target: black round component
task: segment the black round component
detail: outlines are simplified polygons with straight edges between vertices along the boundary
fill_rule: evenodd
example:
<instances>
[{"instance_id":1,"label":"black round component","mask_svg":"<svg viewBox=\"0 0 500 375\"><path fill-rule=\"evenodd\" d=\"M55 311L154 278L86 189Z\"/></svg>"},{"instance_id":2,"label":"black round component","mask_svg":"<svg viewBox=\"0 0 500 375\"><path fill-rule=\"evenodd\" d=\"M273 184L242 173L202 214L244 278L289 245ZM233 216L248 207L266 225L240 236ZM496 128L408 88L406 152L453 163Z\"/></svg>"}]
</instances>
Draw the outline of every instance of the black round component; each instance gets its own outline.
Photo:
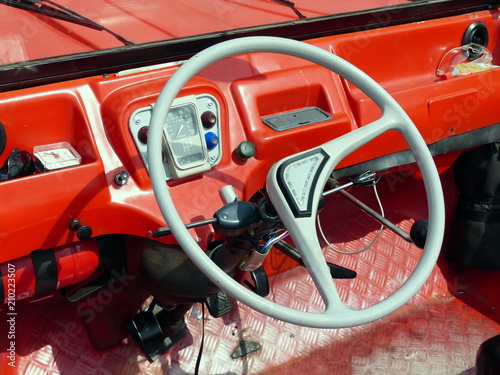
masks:
<instances>
[{"instance_id":1,"label":"black round component","mask_svg":"<svg viewBox=\"0 0 500 375\"><path fill-rule=\"evenodd\" d=\"M6 146L6 142L7 138L5 129L2 123L0 123L0 156L4 150Z\"/></svg>"},{"instance_id":2,"label":"black round component","mask_svg":"<svg viewBox=\"0 0 500 375\"><path fill-rule=\"evenodd\" d=\"M201 116L201 119L203 127L208 129L214 126L217 122L217 118L215 114L213 112L209 111L205 111Z\"/></svg>"},{"instance_id":3,"label":"black round component","mask_svg":"<svg viewBox=\"0 0 500 375\"><path fill-rule=\"evenodd\" d=\"M129 173L127 171L123 171L118 173L114 176L114 181L117 185L121 186L125 185L130 177Z\"/></svg>"},{"instance_id":4,"label":"black round component","mask_svg":"<svg viewBox=\"0 0 500 375\"><path fill-rule=\"evenodd\" d=\"M82 225L80 220L78 219L73 219L68 223L68 228L77 232L77 238L80 240L87 240L91 238L92 236L92 229L90 226L86 225Z\"/></svg>"},{"instance_id":5,"label":"black round component","mask_svg":"<svg viewBox=\"0 0 500 375\"><path fill-rule=\"evenodd\" d=\"M79 227L77 231L77 238L80 240L87 240L91 238L92 236L92 229L90 226L86 225L83 225Z\"/></svg>"},{"instance_id":6,"label":"black round component","mask_svg":"<svg viewBox=\"0 0 500 375\"><path fill-rule=\"evenodd\" d=\"M163 338L162 330L160 325L156 319L152 311L143 311L134 317L131 323L132 328L131 333L133 337L140 345L144 345L146 343L157 341Z\"/></svg>"},{"instance_id":7,"label":"black round component","mask_svg":"<svg viewBox=\"0 0 500 375\"><path fill-rule=\"evenodd\" d=\"M426 240L428 228L428 220L419 220L412 225L410 232L410 236L414 244L418 247L422 249L424 248Z\"/></svg>"},{"instance_id":8,"label":"black round component","mask_svg":"<svg viewBox=\"0 0 500 375\"><path fill-rule=\"evenodd\" d=\"M282 221L281 220L274 207L268 197L263 197L258 201L257 208L258 212L261 218L266 221L273 223L277 223Z\"/></svg>"},{"instance_id":9,"label":"black round component","mask_svg":"<svg viewBox=\"0 0 500 375\"><path fill-rule=\"evenodd\" d=\"M255 155L255 147L252 142L246 141L242 141L238 146L236 150L236 154L239 159L244 160L245 160Z\"/></svg>"},{"instance_id":10,"label":"black round component","mask_svg":"<svg viewBox=\"0 0 500 375\"><path fill-rule=\"evenodd\" d=\"M148 136L148 126L144 126L140 128L137 135L139 141L144 144L147 144Z\"/></svg>"},{"instance_id":11,"label":"black round component","mask_svg":"<svg viewBox=\"0 0 500 375\"><path fill-rule=\"evenodd\" d=\"M487 27L482 21L478 21L471 24L467 29L464 34L462 41L463 46L472 43L487 47L489 39L489 33ZM475 56L472 54L468 57L471 59L478 58L480 55Z\"/></svg>"}]
</instances>

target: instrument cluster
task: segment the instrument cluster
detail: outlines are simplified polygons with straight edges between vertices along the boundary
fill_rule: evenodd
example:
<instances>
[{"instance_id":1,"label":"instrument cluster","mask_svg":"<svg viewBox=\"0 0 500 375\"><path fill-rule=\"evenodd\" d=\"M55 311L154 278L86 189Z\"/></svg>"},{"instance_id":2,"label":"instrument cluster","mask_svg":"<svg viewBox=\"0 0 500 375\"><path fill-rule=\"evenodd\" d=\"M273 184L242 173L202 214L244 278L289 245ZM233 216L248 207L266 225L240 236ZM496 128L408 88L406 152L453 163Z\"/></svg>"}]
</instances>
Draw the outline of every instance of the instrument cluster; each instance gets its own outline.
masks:
<instances>
[{"instance_id":1,"label":"instrument cluster","mask_svg":"<svg viewBox=\"0 0 500 375\"><path fill-rule=\"evenodd\" d=\"M174 179L181 178L209 170L219 163L222 155L221 138L220 109L218 101L212 96L208 94L186 96L176 99L169 111L164 125L162 143L164 166L167 179ZM148 127L150 122L154 105L138 109L131 116L129 120L129 128L134 141L144 163L148 168L147 151Z\"/></svg>"}]
</instances>

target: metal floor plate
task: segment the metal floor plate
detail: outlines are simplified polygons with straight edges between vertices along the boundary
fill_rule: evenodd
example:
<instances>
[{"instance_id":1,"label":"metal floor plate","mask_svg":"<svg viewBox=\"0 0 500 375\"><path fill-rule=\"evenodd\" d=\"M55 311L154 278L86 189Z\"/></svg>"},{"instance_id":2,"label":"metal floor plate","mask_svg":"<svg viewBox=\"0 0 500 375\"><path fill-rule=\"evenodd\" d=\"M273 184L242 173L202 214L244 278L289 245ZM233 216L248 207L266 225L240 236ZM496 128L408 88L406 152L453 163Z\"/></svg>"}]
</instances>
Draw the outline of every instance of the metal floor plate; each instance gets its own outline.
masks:
<instances>
[{"instance_id":1,"label":"metal floor plate","mask_svg":"<svg viewBox=\"0 0 500 375\"><path fill-rule=\"evenodd\" d=\"M277 321L252 310L238 303L231 313L219 319L207 317L205 321L205 338L199 374L299 374L303 373L358 374L473 374L476 351L481 342L499 333L499 325L449 293L450 281L443 276L446 272L436 267L431 277L416 297L400 310L380 320L360 327L332 330L305 328ZM202 324L200 307L196 306L188 313L185 337L154 363L149 363L134 343L127 340L107 350L97 350L91 344L79 315L74 306L60 298L34 303L18 302L15 368L8 367L7 353L1 353L0 366L6 374L45 374L80 375L193 374L201 344ZM349 306L360 307L377 302L377 298L393 291L405 278L418 260L420 251L385 230L373 248L357 256L345 256L326 249L328 259L359 272L355 280L342 280L337 283L341 295ZM321 311L322 302L307 273L301 267L278 275L271 280L272 293L269 298L285 305L309 311ZM242 339L259 343L261 350L237 359L231 359L231 354ZM357 249L375 236L376 230L372 230L364 240L345 241L341 246L345 250ZM6 311L0 313L0 334L5 337ZM362 228L374 226L362 215L357 222ZM412 222L404 221L399 224L408 230Z\"/></svg>"}]
</instances>

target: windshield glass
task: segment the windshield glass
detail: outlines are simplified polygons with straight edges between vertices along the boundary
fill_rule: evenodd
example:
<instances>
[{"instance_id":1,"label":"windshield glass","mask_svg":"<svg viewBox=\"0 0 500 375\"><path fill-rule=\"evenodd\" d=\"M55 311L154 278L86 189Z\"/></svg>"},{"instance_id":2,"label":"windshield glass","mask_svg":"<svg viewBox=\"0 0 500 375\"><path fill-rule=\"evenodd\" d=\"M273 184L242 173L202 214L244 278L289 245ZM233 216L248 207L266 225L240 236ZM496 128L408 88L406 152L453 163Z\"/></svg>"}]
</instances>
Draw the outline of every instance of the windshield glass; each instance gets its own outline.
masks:
<instances>
[{"instance_id":1,"label":"windshield glass","mask_svg":"<svg viewBox=\"0 0 500 375\"><path fill-rule=\"evenodd\" d=\"M115 48L126 48L131 45L149 43L267 25L309 20L333 15L346 14L376 9L388 11L386 19L403 7L421 3L451 3L446 1L376 0L333 1L329 0L296 0L292 2L288 0L144 0L60 0L56 2L48 0L1 0L0 5L0 12L2 20L0 24L0 64L10 64L51 57L68 55ZM457 8L461 2L457 1Z\"/></svg>"}]
</instances>

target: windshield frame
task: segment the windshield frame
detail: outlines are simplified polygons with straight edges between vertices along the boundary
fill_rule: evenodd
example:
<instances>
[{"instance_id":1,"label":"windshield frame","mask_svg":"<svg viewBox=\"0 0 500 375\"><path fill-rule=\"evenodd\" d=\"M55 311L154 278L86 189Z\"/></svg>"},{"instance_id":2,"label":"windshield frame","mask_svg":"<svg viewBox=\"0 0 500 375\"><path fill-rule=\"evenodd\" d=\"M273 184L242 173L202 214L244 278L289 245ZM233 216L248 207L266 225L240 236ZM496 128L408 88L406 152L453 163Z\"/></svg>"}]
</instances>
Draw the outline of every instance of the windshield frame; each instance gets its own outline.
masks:
<instances>
[{"instance_id":1,"label":"windshield frame","mask_svg":"<svg viewBox=\"0 0 500 375\"><path fill-rule=\"evenodd\" d=\"M0 66L0 92L31 87L68 80L115 73L119 71L153 65L185 60L207 47L229 39L248 36L274 36L302 40L379 28L413 22L418 22L472 12L493 9L499 6L499 0L467 0L461 1L451 0L429 2L420 0L410 4L312 18L308 18L292 21L211 33L161 41L82 53L28 61Z\"/></svg>"}]
</instances>

